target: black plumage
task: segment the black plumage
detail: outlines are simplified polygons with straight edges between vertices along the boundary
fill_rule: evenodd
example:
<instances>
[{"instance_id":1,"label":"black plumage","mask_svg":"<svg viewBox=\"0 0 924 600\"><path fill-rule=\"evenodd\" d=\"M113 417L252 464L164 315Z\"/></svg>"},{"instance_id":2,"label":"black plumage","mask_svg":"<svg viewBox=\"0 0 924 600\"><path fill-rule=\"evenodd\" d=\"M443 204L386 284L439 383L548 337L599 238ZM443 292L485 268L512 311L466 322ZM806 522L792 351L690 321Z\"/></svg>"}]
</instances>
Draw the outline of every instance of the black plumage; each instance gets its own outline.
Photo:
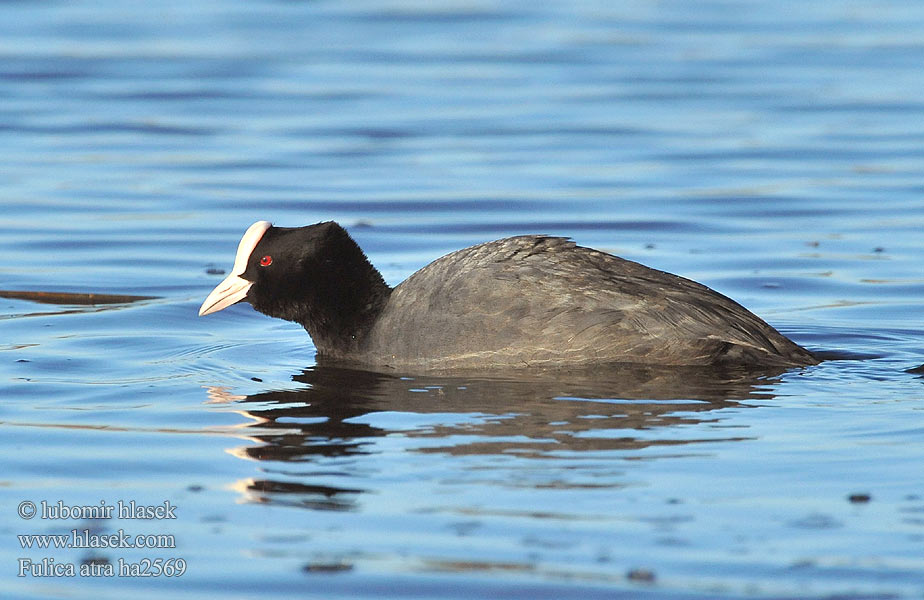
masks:
<instances>
[{"instance_id":1,"label":"black plumage","mask_svg":"<svg viewBox=\"0 0 924 600\"><path fill-rule=\"evenodd\" d=\"M246 300L262 313L301 323L312 337L320 356L377 367L430 370L459 368L583 366L606 363L633 363L671 365L724 364L766 366L798 366L818 363L816 358L736 302L696 282L576 244L566 238L530 235L507 238L461 249L436 260L391 289L342 227L332 221L299 228L277 228L263 222L253 225L240 244L235 272L210 295L199 314L208 314L238 300ZM219 293L236 276L239 298Z\"/></svg>"}]
</instances>

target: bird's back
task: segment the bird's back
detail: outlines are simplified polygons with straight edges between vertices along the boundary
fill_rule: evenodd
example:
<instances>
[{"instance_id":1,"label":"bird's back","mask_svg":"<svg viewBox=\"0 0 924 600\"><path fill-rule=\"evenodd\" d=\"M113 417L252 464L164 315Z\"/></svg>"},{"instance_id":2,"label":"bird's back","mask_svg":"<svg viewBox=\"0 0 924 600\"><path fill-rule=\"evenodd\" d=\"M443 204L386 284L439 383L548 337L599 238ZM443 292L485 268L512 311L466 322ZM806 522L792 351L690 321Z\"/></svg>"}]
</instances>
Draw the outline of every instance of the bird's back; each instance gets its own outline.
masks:
<instances>
[{"instance_id":1,"label":"bird's back","mask_svg":"<svg viewBox=\"0 0 924 600\"><path fill-rule=\"evenodd\" d=\"M370 332L361 360L398 367L453 368L584 365L591 363L624 362L675 365L713 364L722 362L770 365L803 365L817 362L811 355L730 299L698 283L579 245L565 238L541 236L518 236L481 244L446 255L420 270L394 289L386 307Z\"/></svg>"}]
</instances>

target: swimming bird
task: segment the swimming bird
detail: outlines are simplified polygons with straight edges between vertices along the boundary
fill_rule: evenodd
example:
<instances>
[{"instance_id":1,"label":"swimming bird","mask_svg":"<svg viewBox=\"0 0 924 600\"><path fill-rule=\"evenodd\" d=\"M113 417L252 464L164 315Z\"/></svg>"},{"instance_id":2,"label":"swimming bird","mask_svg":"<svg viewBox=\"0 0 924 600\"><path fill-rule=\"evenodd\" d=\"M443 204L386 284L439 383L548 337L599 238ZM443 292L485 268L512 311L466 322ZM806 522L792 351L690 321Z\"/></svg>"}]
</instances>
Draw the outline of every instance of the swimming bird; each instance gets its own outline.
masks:
<instances>
[{"instance_id":1,"label":"swimming bird","mask_svg":"<svg viewBox=\"0 0 924 600\"><path fill-rule=\"evenodd\" d=\"M608 363L675 365L741 365L786 367L816 364L817 358L731 299L699 283L557 237L541 235L524 235L487 242L447 254L427 265L396 286L390 287L344 228L332 221L294 228L274 226L261 220L248 227L240 242L231 273L205 298L198 315L211 314L244 300L264 314L300 323L310 335L320 357L380 369L447 369L587 366Z\"/></svg>"}]
</instances>

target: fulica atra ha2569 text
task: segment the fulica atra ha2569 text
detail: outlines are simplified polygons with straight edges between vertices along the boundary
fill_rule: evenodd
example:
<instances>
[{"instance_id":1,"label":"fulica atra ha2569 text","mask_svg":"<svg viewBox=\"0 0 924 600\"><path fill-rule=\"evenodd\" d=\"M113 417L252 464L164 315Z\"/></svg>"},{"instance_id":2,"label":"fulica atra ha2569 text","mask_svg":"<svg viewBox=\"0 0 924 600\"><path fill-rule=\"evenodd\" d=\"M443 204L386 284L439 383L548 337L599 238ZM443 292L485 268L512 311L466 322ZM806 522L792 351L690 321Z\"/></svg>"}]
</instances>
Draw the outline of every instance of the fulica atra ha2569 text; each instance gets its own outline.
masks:
<instances>
[{"instance_id":1,"label":"fulica atra ha2569 text","mask_svg":"<svg viewBox=\"0 0 924 600\"><path fill-rule=\"evenodd\" d=\"M198 314L211 314L243 300L262 313L300 323L311 336L321 357L349 361L375 368L436 369L539 366L559 367L614 363L673 365L731 364L783 367L816 364L817 359L736 302L698 283L556 237L528 235L492 241L453 252L424 267L391 289L345 230L333 221L297 228L274 227L265 220L252 224L241 239L231 274L208 295Z\"/></svg>"}]
</instances>

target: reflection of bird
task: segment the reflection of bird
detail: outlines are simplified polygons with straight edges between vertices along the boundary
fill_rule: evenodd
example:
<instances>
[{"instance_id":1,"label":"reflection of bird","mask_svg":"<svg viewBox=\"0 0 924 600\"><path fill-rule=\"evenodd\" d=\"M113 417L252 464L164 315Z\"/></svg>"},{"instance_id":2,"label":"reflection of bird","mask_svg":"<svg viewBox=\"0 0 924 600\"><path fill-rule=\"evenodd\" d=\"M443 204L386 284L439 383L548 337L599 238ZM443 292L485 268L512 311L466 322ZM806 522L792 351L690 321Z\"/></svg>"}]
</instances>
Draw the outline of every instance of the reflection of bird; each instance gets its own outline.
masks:
<instances>
[{"instance_id":1,"label":"reflection of bird","mask_svg":"<svg viewBox=\"0 0 924 600\"><path fill-rule=\"evenodd\" d=\"M675 365L733 364L791 366L817 364L815 357L732 300L700 284L555 237L519 236L477 245L447 255L424 267L392 290L342 227L332 221L299 228L277 228L262 220L248 228L239 245L233 271L204 301L199 315L210 314L245 299L262 313L301 323L312 336L320 356L378 367L433 369L508 366L549 366L624 363Z\"/></svg>"},{"instance_id":2,"label":"reflection of bird","mask_svg":"<svg viewBox=\"0 0 924 600\"><path fill-rule=\"evenodd\" d=\"M709 441L734 441L742 439L740 430L730 437L726 432L694 429L658 435L676 425L690 425L718 420L717 411L732 407L749 407L740 401L772 398L769 387L782 369L721 369L706 367L653 367L626 365L607 368L602 374L598 369L531 370L528 378L469 376L419 376L412 379L389 374L319 365L294 376L293 380L307 385L304 389L264 391L234 402L234 409L253 421L235 432L258 444L235 449L232 454L247 459L295 462L338 460L376 452L374 440L394 432L389 425L394 425L406 437L423 437L446 442L428 445L420 451L459 454L503 454L509 451L525 457L560 451L626 450ZM406 415L401 422L388 421L387 415ZM209 396L214 400L217 388L210 388Z\"/></svg>"},{"instance_id":3,"label":"reflection of bird","mask_svg":"<svg viewBox=\"0 0 924 600\"><path fill-rule=\"evenodd\" d=\"M531 370L528 378L465 376L419 376L413 379L384 373L317 365L293 377L303 389L266 391L242 398L217 387L207 388L210 402L230 400L235 411L252 421L234 430L249 443L227 450L236 457L274 464L261 469L259 478L240 480L233 486L251 501L306 507L317 510L356 510L358 496L381 484L374 475L383 468L379 454L394 449L394 439L382 447L376 441L399 433L406 449L423 453L517 457L509 469L492 469L499 483L509 485L524 472L524 460L587 456L600 452L619 452L618 456L645 451L644 458L684 456L697 451L698 443L736 442L751 439L746 428L724 429L704 425L722 421L725 408L748 409L756 405L742 401L772 398L773 377L784 369L759 370L625 365L605 369ZM531 469L527 485L556 488L622 485L625 462L605 460L575 469L551 469L547 480Z\"/></svg>"}]
</instances>

